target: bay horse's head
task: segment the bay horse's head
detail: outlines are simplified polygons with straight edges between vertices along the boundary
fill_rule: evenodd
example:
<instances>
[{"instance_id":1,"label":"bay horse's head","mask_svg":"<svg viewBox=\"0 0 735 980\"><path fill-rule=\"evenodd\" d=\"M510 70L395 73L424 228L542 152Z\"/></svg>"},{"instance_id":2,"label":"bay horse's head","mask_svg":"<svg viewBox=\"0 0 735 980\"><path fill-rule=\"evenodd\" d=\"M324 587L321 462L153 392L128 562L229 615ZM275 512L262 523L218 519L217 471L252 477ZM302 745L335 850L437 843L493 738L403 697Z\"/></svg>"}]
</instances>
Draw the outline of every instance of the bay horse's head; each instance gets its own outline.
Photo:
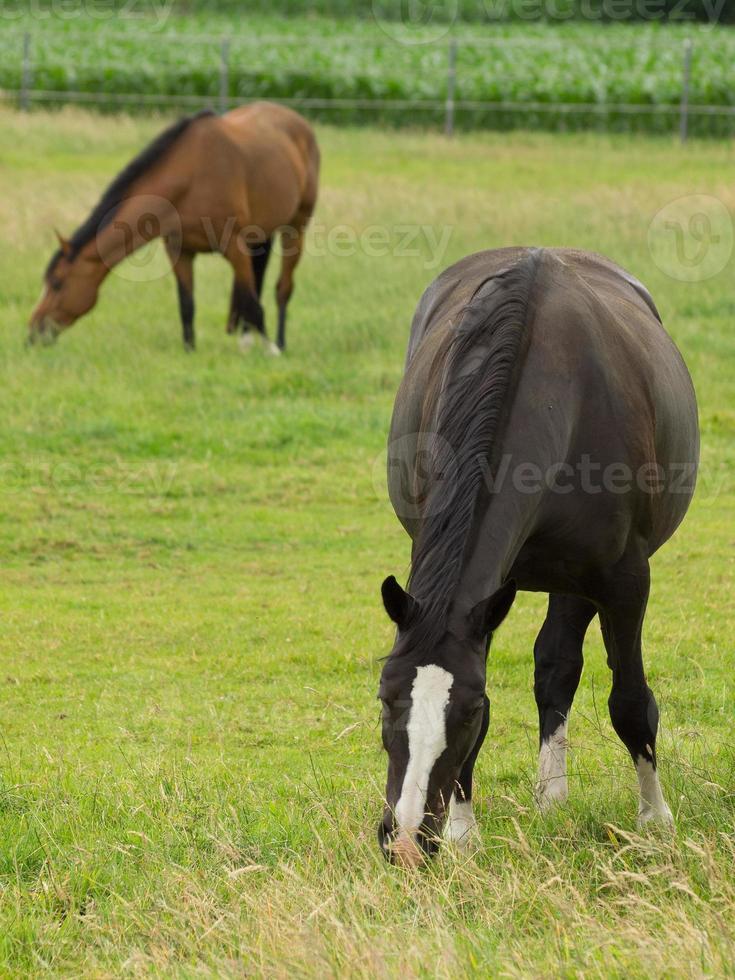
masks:
<instances>
[{"instance_id":1,"label":"bay horse's head","mask_svg":"<svg viewBox=\"0 0 735 980\"><path fill-rule=\"evenodd\" d=\"M486 731L488 704L485 694L486 659L491 635L506 616L515 596L515 585L511 581L476 606L459 623L452 617L441 634L433 637L422 629L422 606L390 576L383 584L382 593L386 611L397 627L396 642L382 669L379 694L382 705L382 741L389 758L384 813L378 828L379 844L387 859L411 868L436 851L453 792L460 804L464 799L458 782L462 769Z\"/></svg>"},{"instance_id":2,"label":"bay horse's head","mask_svg":"<svg viewBox=\"0 0 735 980\"><path fill-rule=\"evenodd\" d=\"M31 315L29 326L29 343L52 344L61 332L90 310L96 303L100 281L99 261L92 257L86 258L84 252L76 249L72 243L58 235L59 247L52 257L45 271L42 295Z\"/></svg>"}]
</instances>

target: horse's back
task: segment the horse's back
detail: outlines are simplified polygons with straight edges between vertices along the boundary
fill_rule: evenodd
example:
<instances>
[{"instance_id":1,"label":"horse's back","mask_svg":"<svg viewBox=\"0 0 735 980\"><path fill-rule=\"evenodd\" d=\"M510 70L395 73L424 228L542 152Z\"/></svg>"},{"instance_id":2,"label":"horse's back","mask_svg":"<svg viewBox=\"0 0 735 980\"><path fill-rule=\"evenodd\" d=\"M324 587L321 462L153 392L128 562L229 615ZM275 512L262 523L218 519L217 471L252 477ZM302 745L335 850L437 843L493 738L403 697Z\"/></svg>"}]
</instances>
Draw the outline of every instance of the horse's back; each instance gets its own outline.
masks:
<instances>
[{"instance_id":1,"label":"horse's back","mask_svg":"<svg viewBox=\"0 0 735 980\"><path fill-rule=\"evenodd\" d=\"M622 287L628 289L644 309L650 311L660 323L659 315L650 293L635 277L604 256L594 253L564 248L540 250L521 246L482 251L468 255L445 270L427 287L419 302L412 323L408 352L409 362L426 332L450 317L456 318L485 282L504 273L534 252L541 251L548 264L560 264L575 274L594 291L619 293Z\"/></svg>"},{"instance_id":2,"label":"horse's back","mask_svg":"<svg viewBox=\"0 0 735 980\"><path fill-rule=\"evenodd\" d=\"M300 114L285 106L269 102L257 102L229 111L218 120L220 127L254 165L271 166L285 156L303 176L305 182L314 182L318 174L319 152L315 134L310 124Z\"/></svg>"},{"instance_id":3,"label":"horse's back","mask_svg":"<svg viewBox=\"0 0 735 980\"><path fill-rule=\"evenodd\" d=\"M494 303L494 279L501 283L505 274L532 257L536 264L525 324L528 340L503 447L520 459L525 455L544 468L562 463L576 467L583 456L595 456L603 467L623 464L636 474L648 465L695 467L699 455L696 403L691 379L678 350L663 327L651 296L639 281L605 257L569 249L512 248L472 254L445 271L426 290L414 315L405 374L395 405L391 438L398 441L411 431L419 431L441 401L441 366L469 303ZM644 500L652 552L671 534L685 513L693 487L691 479L688 489ZM549 512L564 521L565 497L549 495ZM592 495L584 504L599 507ZM604 495L619 510L614 496Z\"/></svg>"},{"instance_id":4,"label":"horse's back","mask_svg":"<svg viewBox=\"0 0 735 980\"><path fill-rule=\"evenodd\" d=\"M570 361L568 368L581 366L580 358L607 376L610 384L624 389L631 378L665 400L666 390L675 390L685 413L691 414L694 398L691 380L678 349L662 324L656 305L645 286L620 266L600 254L571 249L537 249L516 247L473 253L446 270L424 291L413 319L408 351L407 373L416 354L424 347L423 357L439 344L437 338L425 345L429 336L438 330L449 342L469 303L491 282L534 254L540 259L528 316L535 321L530 345L548 344L551 363L566 352Z\"/></svg>"},{"instance_id":5,"label":"horse's back","mask_svg":"<svg viewBox=\"0 0 735 980\"><path fill-rule=\"evenodd\" d=\"M201 121L192 130L182 155L188 159L188 183L194 194L193 209L235 217L244 225L262 228L267 237L280 226L289 225L300 211L310 212L316 201L319 164L319 153L313 130L305 119L289 108L268 102L256 102Z\"/></svg>"}]
</instances>

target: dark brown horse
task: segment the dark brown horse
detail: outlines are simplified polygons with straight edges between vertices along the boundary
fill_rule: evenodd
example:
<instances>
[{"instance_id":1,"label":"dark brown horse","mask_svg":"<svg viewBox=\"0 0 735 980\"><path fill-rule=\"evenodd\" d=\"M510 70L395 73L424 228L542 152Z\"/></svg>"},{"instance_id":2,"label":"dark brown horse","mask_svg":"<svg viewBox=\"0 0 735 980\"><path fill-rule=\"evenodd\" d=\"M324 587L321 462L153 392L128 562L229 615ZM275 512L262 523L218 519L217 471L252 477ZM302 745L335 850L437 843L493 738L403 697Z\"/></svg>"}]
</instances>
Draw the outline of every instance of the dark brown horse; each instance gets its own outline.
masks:
<instances>
[{"instance_id":1,"label":"dark brown horse","mask_svg":"<svg viewBox=\"0 0 735 980\"><path fill-rule=\"evenodd\" d=\"M286 308L293 290L293 274L303 249L305 228L316 203L320 154L311 128L300 115L282 106L261 101L218 116L209 112L182 119L161 134L117 176L87 219L68 240L62 239L45 272L43 294L30 319L30 340L51 341L95 305L100 286L112 268L150 240L162 236L177 280L184 344L194 348L193 259L198 252L221 252L235 272L227 331L254 327L266 339L260 295L273 235L281 232L282 266L276 289L279 317L276 353L285 347Z\"/></svg>"},{"instance_id":2,"label":"dark brown horse","mask_svg":"<svg viewBox=\"0 0 735 980\"><path fill-rule=\"evenodd\" d=\"M550 593L547 615L535 645L535 692L541 728L537 801L543 809L566 798L567 720L582 669L583 636L598 614L613 680L609 706L613 727L634 760L640 789L639 822L672 820L656 772L657 705L644 675L640 637L649 593L649 558L673 533L686 512L694 487L699 445L696 401L690 377L644 286L602 256L572 250L511 248L471 255L442 274L424 293L413 320L405 375L396 399L389 445L389 489L394 509L414 542L408 592L391 577L383 583L384 605L397 627L396 643L382 671L383 741L389 758L385 813L378 835L386 856L411 866L435 849L443 825L445 838L464 843L476 830L471 804L473 767L488 727L489 702L485 693L486 659L491 636L509 611L517 589Z\"/></svg>"}]
</instances>

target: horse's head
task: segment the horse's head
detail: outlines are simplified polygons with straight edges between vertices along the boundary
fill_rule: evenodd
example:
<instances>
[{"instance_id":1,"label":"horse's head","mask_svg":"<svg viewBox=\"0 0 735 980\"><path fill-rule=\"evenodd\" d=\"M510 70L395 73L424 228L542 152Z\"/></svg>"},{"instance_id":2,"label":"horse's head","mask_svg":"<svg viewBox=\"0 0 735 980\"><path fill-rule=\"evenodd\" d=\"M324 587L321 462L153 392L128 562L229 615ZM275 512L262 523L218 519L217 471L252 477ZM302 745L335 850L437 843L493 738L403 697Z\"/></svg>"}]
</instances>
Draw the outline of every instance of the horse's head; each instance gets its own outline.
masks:
<instances>
[{"instance_id":1,"label":"horse's head","mask_svg":"<svg viewBox=\"0 0 735 980\"><path fill-rule=\"evenodd\" d=\"M461 770L480 737L485 709L485 673L489 638L507 614L515 596L515 585L511 582L501 587L488 599L476 605L461 624L452 623L439 639L427 641L426 648L411 642L411 633L420 627L422 612L419 603L401 588L392 576L383 583L382 592L386 611L397 627L396 642L382 670L379 697L382 703L382 741L388 756L386 807L377 834L385 857L405 866L417 866L425 856L436 852L447 810Z\"/></svg>"},{"instance_id":2,"label":"horse's head","mask_svg":"<svg viewBox=\"0 0 735 980\"><path fill-rule=\"evenodd\" d=\"M98 260L74 249L70 242L58 235L60 246L47 266L44 278L43 291L40 299L32 313L29 324L29 343L53 344L59 334L92 308L96 302L100 280Z\"/></svg>"}]
</instances>

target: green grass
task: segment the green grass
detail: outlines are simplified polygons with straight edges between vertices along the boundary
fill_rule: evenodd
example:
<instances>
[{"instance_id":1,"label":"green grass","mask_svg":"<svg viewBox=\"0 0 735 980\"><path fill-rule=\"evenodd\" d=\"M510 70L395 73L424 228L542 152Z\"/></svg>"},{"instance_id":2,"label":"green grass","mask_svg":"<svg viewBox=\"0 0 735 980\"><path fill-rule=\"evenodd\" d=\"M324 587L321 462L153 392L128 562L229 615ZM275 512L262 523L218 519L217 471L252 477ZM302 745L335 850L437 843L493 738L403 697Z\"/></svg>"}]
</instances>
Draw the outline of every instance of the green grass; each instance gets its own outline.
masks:
<instances>
[{"instance_id":1,"label":"green grass","mask_svg":"<svg viewBox=\"0 0 735 980\"><path fill-rule=\"evenodd\" d=\"M689 24L610 24L563 22L552 25L521 23L414 27L370 19L224 15L211 12L178 17L112 19L100 16L48 18L30 15L10 21L0 38L0 89L17 90L21 86L24 31L32 33L32 87L60 100L68 89L110 107L120 95L138 108L157 104L155 100L178 99L183 105L220 100L220 37L227 37L230 45L227 95L231 101L258 98L305 100L379 100L388 107L310 107L312 116L334 123L387 121L395 125L443 125L449 36L458 38L456 97L458 101L532 104L525 110L458 108L457 125L461 128L489 128L638 130L669 134L677 128L682 88L683 45L686 38L694 40L690 90L691 105L733 106L735 30ZM690 131L697 136L732 135L733 117L692 115ZM570 112L533 108L540 103L584 104L601 107ZM606 110L605 103L642 107L641 112ZM653 107L670 107L666 112L644 111Z\"/></svg>"},{"instance_id":2,"label":"green grass","mask_svg":"<svg viewBox=\"0 0 735 980\"><path fill-rule=\"evenodd\" d=\"M687 522L655 560L645 646L648 674L662 709L660 773L679 826L673 839L635 836L635 776L605 713L609 678L597 629L591 631L573 725L570 806L545 820L532 807L536 736L531 647L543 616L543 597L523 594L495 641L489 672L492 720L476 783L484 850L472 859L443 858L415 877L385 866L374 839L384 773L375 700L380 658L391 646L391 630L378 599L383 576L407 571L409 544L387 502L380 461L414 304L434 274L428 256L307 255L298 272L287 357L242 356L225 332L229 271L218 258L197 260L198 353L183 353L171 277L139 286L117 276L107 282L98 307L49 350L23 349L24 327L53 243L52 226L68 233L83 217L103 185L164 120L102 119L66 110L56 115L0 115L0 553L3 557L0 650L0 975L314 976L732 976L735 957L733 642L735 474L732 262L705 283L685 284L660 272L647 249L647 229L662 205L693 192L716 195L733 214L733 146L593 136L489 135L447 141L430 135L322 128L323 187L314 228L382 226L396 243L402 223L449 228L452 237L438 268L473 250L513 243L574 245L606 252L647 282L691 368L699 394L703 437L703 479Z\"/></svg>"}]
</instances>

